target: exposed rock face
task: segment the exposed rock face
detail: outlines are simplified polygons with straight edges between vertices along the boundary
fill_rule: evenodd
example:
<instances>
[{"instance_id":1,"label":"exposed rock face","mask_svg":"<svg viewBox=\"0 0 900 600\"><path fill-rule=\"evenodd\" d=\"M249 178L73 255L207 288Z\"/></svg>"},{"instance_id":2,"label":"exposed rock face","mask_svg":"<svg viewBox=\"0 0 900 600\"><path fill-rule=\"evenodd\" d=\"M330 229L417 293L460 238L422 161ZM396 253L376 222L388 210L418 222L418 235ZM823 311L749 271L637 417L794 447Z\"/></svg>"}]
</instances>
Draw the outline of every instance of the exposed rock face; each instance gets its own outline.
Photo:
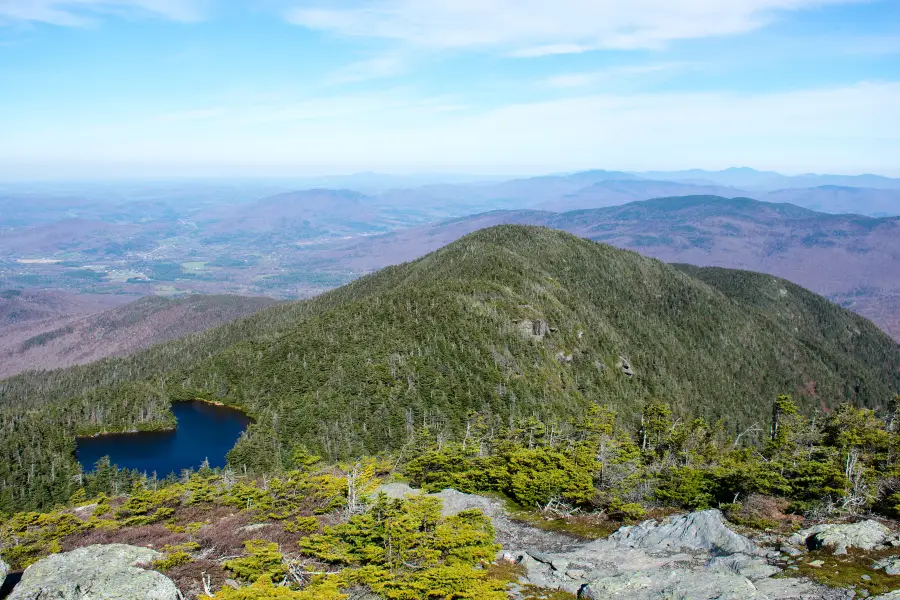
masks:
<instances>
[{"instance_id":1,"label":"exposed rock face","mask_svg":"<svg viewBox=\"0 0 900 600\"><path fill-rule=\"evenodd\" d=\"M810 549L833 548L835 554L846 554L848 548L859 548L865 550L871 550L885 544L891 536L891 530L874 520L868 520L857 523L851 524L824 524L800 531L792 536L790 541L795 544L804 544Z\"/></svg>"},{"instance_id":2,"label":"exposed rock face","mask_svg":"<svg viewBox=\"0 0 900 600\"><path fill-rule=\"evenodd\" d=\"M848 598L843 591L828 589L804 579L772 578L780 569L767 563L765 557L769 555L750 540L728 529L721 513L715 509L667 519L662 522L648 521L636 526L622 528L607 539L590 542L562 552L536 551L529 549L507 552L525 567L527 583L550 589L561 589L588 599L611 600L836 600Z\"/></svg>"},{"instance_id":3,"label":"exposed rock face","mask_svg":"<svg viewBox=\"0 0 900 600\"><path fill-rule=\"evenodd\" d=\"M542 340L551 330L547 322L543 320L537 320L533 321L529 319L525 319L516 321L518 328L525 337L537 340Z\"/></svg>"},{"instance_id":4,"label":"exposed rock face","mask_svg":"<svg viewBox=\"0 0 900 600\"><path fill-rule=\"evenodd\" d=\"M519 549L526 548L547 553L564 551L576 548L581 544L580 540L566 535L534 528L513 521L507 514L503 506L499 501L478 495L462 493L452 489L446 489L430 496L440 498L443 502L443 516L455 515L464 510L478 509L491 519L495 529L497 542L505 549Z\"/></svg>"},{"instance_id":5,"label":"exposed rock face","mask_svg":"<svg viewBox=\"0 0 900 600\"><path fill-rule=\"evenodd\" d=\"M405 499L411 496L416 496L422 494L422 490L411 488L408 484L402 483L391 483L378 486L375 491L376 496L381 493L384 493L389 499Z\"/></svg>"},{"instance_id":6,"label":"exposed rock face","mask_svg":"<svg viewBox=\"0 0 900 600\"><path fill-rule=\"evenodd\" d=\"M660 523L653 521L646 521L636 526L622 528L609 537L623 546L661 551L671 549L704 550L720 556L738 553L753 555L758 553L758 549L752 541L728 529L721 512L717 510L708 510L668 519Z\"/></svg>"},{"instance_id":7,"label":"exposed rock face","mask_svg":"<svg viewBox=\"0 0 900 600\"><path fill-rule=\"evenodd\" d=\"M625 357L620 356L618 361L617 366L621 369L622 373L629 377L634 377L634 372L630 363Z\"/></svg>"},{"instance_id":8,"label":"exposed rock face","mask_svg":"<svg viewBox=\"0 0 900 600\"><path fill-rule=\"evenodd\" d=\"M0 558L0 585L1 587L6 578L10 570L9 566Z\"/></svg>"},{"instance_id":9,"label":"exposed rock face","mask_svg":"<svg viewBox=\"0 0 900 600\"><path fill-rule=\"evenodd\" d=\"M768 578L782 571L778 568L769 564L763 559L757 556L752 556L738 553L722 557L722 556L711 559L707 564L708 569L712 571L735 574L740 575L753 581Z\"/></svg>"},{"instance_id":10,"label":"exposed rock face","mask_svg":"<svg viewBox=\"0 0 900 600\"><path fill-rule=\"evenodd\" d=\"M178 592L173 582L160 573L135 566L141 564L148 564L163 555L150 549L120 544L94 545L69 552L52 555L35 563L26 569L20 582L7 600L177 600Z\"/></svg>"},{"instance_id":11,"label":"exposed rock face","mask_svg":"<svg viewBox=\"0 0 900 600\"><path fill-rule=\"evenodd\" d=\"M672 569L663 571L637 571L623 575L595 580L580 589L581 597L593 600L668 600L674 598L696 600L768 600L767 596L760 593L748 579L733 574L679 569Z\"/></svg>"},{"instance_id":12,"label":"exposed rock face","mask_svg":"<svg viewBox=\"0 0 900 600\"><path fill-rule=\"evenodd\" d=\"M549 331L549 326L547 322L543 320L536 320L533 324L532 334L536 337L542 337L546 335Z\"/></svg>"}]
</instances>

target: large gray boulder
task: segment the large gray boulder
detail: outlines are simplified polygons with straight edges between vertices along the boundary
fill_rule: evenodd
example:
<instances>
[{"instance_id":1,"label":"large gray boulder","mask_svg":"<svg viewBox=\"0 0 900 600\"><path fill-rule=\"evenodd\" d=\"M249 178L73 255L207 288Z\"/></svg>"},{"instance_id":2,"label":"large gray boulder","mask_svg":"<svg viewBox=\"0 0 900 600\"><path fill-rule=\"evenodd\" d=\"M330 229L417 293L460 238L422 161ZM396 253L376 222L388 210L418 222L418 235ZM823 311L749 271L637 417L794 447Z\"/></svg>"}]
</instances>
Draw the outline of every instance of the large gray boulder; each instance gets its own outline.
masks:
<instances>
[{"instance_id":1,"label":"large gray boulder","mask_svg":"<svg viewBox=\"0 0 900 600\"><path fill-rule=\"evenodd\" d=\"M734 574L701 570L671 569L669 570L637 571L612 577L603 578L590 582L580 590L580 597L590 600L664 600L679 599L702 600L769 600L767 596L762 595L747 578Z\"/></svg>"},{"instance_id":2,"label":"large gray boulder","mask_svg":"<svg viewBox=\"0 0 900 600\"><path fill-rule=\"evenodd\" d=\"M739 553L749 555L758 554L759 549L751 540L728 529L723 514L718 510L713 509L670 518L660 522L649 520L635 526L621 528L608 538L622 546L657 551L669 551L673 549L698 550L708 551L715 555L724 556Z\"/></svg>"},{"instance_id":3,"label":"large gray boulder","mask_svg":"<svg viewBox=\"0 0 900 600\"><path fill-rule=\"evenodd\" d=\"M0 587L3 583L10 570L9 564L6 564L0 557Z\"/></svg>"},{"instance_id":4,"label":"large gray boulder","mask_svg":"<svg viewBox=\"0 0 900 600\"><path fill-rule=\"evenodd\" d=\"M791 543L805 545L811 549L832 548L835 554L846 554L848 548L859 548L865 550L872 550L885 544L892 536L891 530L877 521L870 520L850 524L825 524L802 530L793 535L790 539Z\"/></svg>"},{"instance_id":5,"label":"large gray boulder","mask_svg":"<svg viewBox=\"0 0 900 600\"><path fill-rule=\"evenodd\" d=\"M162 557L160 553L150 549L121 544L87 546L70 552L51 555L28 567L7 600L178 600L178 591L173 582L160 573L139 567Z\"/></svg>"}]
</instances>

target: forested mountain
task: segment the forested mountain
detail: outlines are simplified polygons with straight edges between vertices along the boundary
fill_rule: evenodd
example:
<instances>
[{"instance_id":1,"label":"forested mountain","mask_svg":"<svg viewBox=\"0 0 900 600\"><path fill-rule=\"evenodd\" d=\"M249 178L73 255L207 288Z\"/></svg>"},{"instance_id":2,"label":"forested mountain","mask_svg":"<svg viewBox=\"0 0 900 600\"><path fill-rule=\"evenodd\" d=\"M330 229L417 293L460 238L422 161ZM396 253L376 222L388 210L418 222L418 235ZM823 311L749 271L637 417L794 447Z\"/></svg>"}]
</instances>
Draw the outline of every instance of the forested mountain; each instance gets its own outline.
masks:
<instances>
[{"instance_id":1,"label":"forested mountain","mask_svg":"<svg viewBox=\"0 0 900 600\"><path fill-rule=\"evenodd\" d=\"M0 382L0 429L5 441L0 458L0 500L5 507L49 503L73 491L77 469L72 453L75 433L155 428L171 424L168 404L172 399L205 398L245 407L257 420L229 457L234 464L262 470L275 469L302 443L331 459L403 448L414 429L425 425L439 437L457 433L474 411L495 424L517 416L534 416L562 426L591 401L611 405L626 425L634 425L644 405L653 398L665 399L678 415L720 420L733 432L759 421L777 394L792 393L807 412L849 401L872 408L884 407L900 387L900 347L869 322L798 287L772 277L723 271L710 284L656 260L544 228L504 226L479 231L412 263L388 268L312 300L277 306L237 322L154 347L132 356L46 374L28 374Z\"/></svg>"},{"instance_id":2,"label":"forested mountain","mask_svg":"<svg viewBox=\"0 0 900 600\"><path fill-rule=\"evenodd\" d=\"M875 218L858 215L820 213L791 204L763 202L747 198L725 198L717 196L687 196L655 199L600 209L556 213L545 211L495 211L369 238L338 242L317 252L356 270L370 270L416 258L475 230L499 224L531 224L561 229L586 238L637 251L665 261L761 271L787 279L834 300L870 319L900 341L897 304L900 300L900 218Z\"/></svg>"}]
</instances>

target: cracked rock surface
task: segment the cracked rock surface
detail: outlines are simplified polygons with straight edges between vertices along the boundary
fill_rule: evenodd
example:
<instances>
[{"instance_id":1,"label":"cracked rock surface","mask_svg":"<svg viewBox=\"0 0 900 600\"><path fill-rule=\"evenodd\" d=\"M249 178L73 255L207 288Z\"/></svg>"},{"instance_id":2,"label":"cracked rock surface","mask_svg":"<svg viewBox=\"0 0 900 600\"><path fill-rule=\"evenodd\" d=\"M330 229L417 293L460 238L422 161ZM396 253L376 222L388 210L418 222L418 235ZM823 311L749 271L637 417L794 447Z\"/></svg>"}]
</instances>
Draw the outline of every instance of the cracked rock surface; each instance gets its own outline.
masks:
<instances>
[{"instance_id":1,"label":"cracked rock surface","mask_svg":"<svg viewBox=\"0 0 900 600\"><path fill-rule=\"evenodd\" d=\"M88 546L64 553L54 554L35 563L27 568L7 600L178 600L178 592L173 582L162 574L139 567L162 557L160 553L150 549L122 544Z\"/></svg>"}]
</instances>

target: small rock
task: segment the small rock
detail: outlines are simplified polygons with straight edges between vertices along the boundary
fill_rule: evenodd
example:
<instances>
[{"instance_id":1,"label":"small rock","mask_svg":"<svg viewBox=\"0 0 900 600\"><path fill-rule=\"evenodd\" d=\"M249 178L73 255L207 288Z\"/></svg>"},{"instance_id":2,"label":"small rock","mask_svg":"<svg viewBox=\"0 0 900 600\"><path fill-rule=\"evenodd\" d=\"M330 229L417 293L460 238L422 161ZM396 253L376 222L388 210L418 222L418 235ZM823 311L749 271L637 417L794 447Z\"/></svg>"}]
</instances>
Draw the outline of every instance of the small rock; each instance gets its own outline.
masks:
<instances>
[{"instance_id":1,"label":"small rock","mask_svg":"<svg viewBox=\"0 0 900 600\"><path fill-rule=\"evenodd\" d=\"M781 547L781 552L791 557L797 557L802 555L803 551L795 547L786 545Z\"/></svg>"},{"instance_id":2,"label":"small rock","mask_svg":"<svg viewBox=\"0 0 900 600\"><path fill-rule=\"evenodd\" d=\"M878 561L871 566L875 569L883 569L887 575L900 575L900 556L893 556Z\"/></svg>"},{"instance_id":3,"label":"small rock","mask_svg":"<svg viewBox=\"0 0 900 600\"><path fill-rule=\"evenodd\" d=\"M567 355L564 351L559 351L556 356L557 360L562 363L572 363L574 359L572 354Z\"/></svg>"},{"instance_id":4,"label":"small rock","mask_svg":"<svg viewBox=\"0 0 900 600\"><path fill-rule=\"evenodd\" d=\"M803 545L812 550L826 547L833 548L835 554L845 554L849 548L859 548L865 550L871 550L887 542L892 533L887 527L874 520L868 520L851 524L824 524L800 531L789 538L792 544Z\"/></svg>"},{"instance_id":5,"label":"small rock","mask_svg":"<svg viewBox=\"0 0 900 600\"><path fill-rule=\"evenodd\" d=\"M867 574L863 574L861 577L862 580L867 581L871 581L871 577L868 575Z\"/></svg>"},{"instance_id":6,"label":"small rock","mask_svg":"<svg viewBox=\"0 0 900 600\"><path fill-rule=\"evenodd\" d=\"M252 532L267 528L272 525L269 523L256 523L250 524L239 528L238 531L248 532Z\"/></svg>"},{"instance_id":7,"label":"small rock","mask_svg":"<svg viewBox=\"0 0 900 600\"><path fill-rule=\"evenodd\" d=\"M160 573L136 566L140 564L148 564L162 556L159 552L145 548L120 544L88 546L64 553L54 554L31 565L24 572L21 580L7 600L30 600L49 598L61 600L177 600L178 592L173 582Z\"/></svg>"},{"instance_id":8,"label":"small rock","mask_svg":"<svg viewBox=\"0 0 900 600\"><path fill-rule=\"evenodd\" d=\"M240 583L235 580L231 579L226 579L224 583L226 585L234 589L239 589L240 587Z\"/></svg>"},{"instance_id":9,"label":"small rock","mask_svg":"<svg viewBox=\"0 0 900 600\"><path fill-rule=\"evenodd\" d=\"M815 568L819 568L823 566L825 561L821 560L815 560L810 562L809 561L808 565Z\"/></svg>"}]
</instances>

